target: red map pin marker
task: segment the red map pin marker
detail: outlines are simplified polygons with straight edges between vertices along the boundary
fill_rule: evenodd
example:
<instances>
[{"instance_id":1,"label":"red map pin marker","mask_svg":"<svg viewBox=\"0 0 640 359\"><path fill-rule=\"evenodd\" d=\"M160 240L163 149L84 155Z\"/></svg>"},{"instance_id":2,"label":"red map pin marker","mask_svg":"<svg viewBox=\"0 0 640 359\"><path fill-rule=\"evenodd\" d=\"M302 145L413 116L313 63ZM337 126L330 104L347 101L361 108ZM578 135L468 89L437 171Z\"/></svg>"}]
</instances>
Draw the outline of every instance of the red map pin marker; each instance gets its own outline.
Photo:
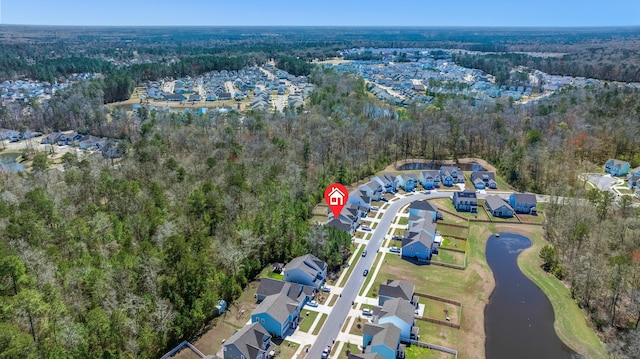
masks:
<instances>
[{"instance_id":1,"label":"red map pin marker","mask_svg":"<svg viewBox=\"0 0 640 359\"><path fill-rule=\"evenodd\" d=\"M338 218L341 211L347 203L348 196L348 192L345 186L341 184L335 183L327 187L324 193L324 197L335 218Z\"/></svg>"}]
</instances>

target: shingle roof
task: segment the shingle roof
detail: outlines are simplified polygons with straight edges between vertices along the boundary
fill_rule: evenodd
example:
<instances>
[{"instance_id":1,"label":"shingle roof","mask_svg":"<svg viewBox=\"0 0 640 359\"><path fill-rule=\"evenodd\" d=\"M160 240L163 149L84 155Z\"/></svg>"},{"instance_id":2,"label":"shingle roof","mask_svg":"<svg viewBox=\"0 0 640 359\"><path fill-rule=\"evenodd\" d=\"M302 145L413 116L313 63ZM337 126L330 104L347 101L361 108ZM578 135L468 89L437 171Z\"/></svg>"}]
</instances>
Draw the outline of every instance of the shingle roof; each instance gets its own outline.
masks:
<instances>
[{"instance_id":1,"label":"shingle roof","mask_svg":"<svg viewBox=\"0 0 640 359\"><path fill-rule=\"evenodd\" d=\"M317 277L317 273L326 270L327 264L323 261L311 254L304 255L294 258L285 266L284 271L290 270L299 269L306 273L313 278Z\"/></svg>"},{"instance_id":2,"label":"shingle roof","mask_svg":"<svg viewBox=\"0 0 640 359\"><path fill-rule=\"evenodd\" d=\"M422 219L414 222L413 226L406 231L403 239L402 240L402 246L404 247L412 244L416 242L422 243L425 247L429 248L432 246L436 231L436 225L433 221L429 220Z\"/></svg>"},{"instance_id":3,"label":"shingle roof","mask_svg":"<svg viewBox=\"0 0 640 359\"><path fill-rule=\"evenodd\" d=\"M437 212L437 206L426 201L415 201L410 204L409 209L416 209L428 211Z\"/></svg>"},{"instance_id":4,"label":"shingle roof","mask_svg":"<svg viewBox=\"0 0 640 359\"><path fill-rule=\"evenodd\" d=\"M348 357L348 359L384 359L383 357L376 353L359 353L357 354L350 354Z\"/></svg>"},{"instance_id":5,"label":"shingle roof","mask_svg":"<svg viewBox=\"0 0 640 359\"><path fill-rule=\"evenodd\" d=\"M420 173L422 173L424 178L428 178L431 177L435 179L435 178L439 176L439 171L437 170L425 170Z\"/></svg>"},{"instance_id":6,"label":"shingle roof","mask_svg":"<svg viewBox=\"0 0 640 359\"><path fill-rule=\"evenodd\" d=\"M223 345L226 347L233 345L247 358L256 358L262 347L265 337L271 338L271 337L265 328L260 324L256 322L245 326L232 335Z\"/></svg>"},{"instance_id":7,"label":"shingle roof","mask_svg":"<svg viewBox=\"0 0 640 359\"><path fill-rule=\"evenodd\" d=\"M510 205L507 203L500 197L496 195L489 195L485 197L485 203L493 210L494 210L502 206L506 206L511 209L512 209Z\"/></svg>"},{"instance_id":8,"label":"shingle roof","mask_svg":"<svg viewBox=\"0 0 640 359\"><path fill-rule=\"evenodd\" d=\"M537 202L536 197L534 194L524 193L514 193L513 195L516 202L517 203L531 203L536 204Z\"/></svg>"},{"instance_id":9,"label":"shingle roof","mask_svg":"<svg viewBox=\"0 0 640 359\"><path fill-rule=\"evenodd\" d=\"M495 180L495 174L494 172L486 171L474 171L476 172L472 172L470 177L472 182L476 182L477 180L484 181L485 176L487 176L487 180Z\"/></svg>"},{"instance_id":10,"label":"shingle roof","mask_svg":"<svg viewBox=\"0 0 640 359\"><path fill-rule=\"evenodd\" d=\"M367 350L370 354L372 346L383 345L395 351L397 349L400 339L401 330L392 323L376 324L366 323L364 329L363 328L364 333L372 335L372 339L371 343L367 348Z\"/></svg>"},{"instance_id":11,"label":"shingle roof","mask_svg":"<svg viewBox=\"0 0 640 359\"><path fill-rule=\"evenodd\" d=\"M266 313L281 323L287 320L288 316L294 314L297 308L298 303L283 293L279 293L266 297L258 306L253 313L254 314Z\"/></svg>"},{"instance_id":12,"label":"shingle roof","mask_svg":"<svg viewBox=\"0 0 640 359\"><path fill-rule=\"evenodd\" d=\"M477 198L476 192L472 190L464 189L466 190L457 192L457 196L461 198Z\"/></svg>"},{"instance_id":13,"label":"shingle roof","mask_svg":"<svg viewBox=\"0 0 640 359\"><path fill-rule=\"evenodd\" d=\"M380 184L376 181L370 181L363 185L369 188L374 191L380 188Z\"/></svg>"},{"instance_id":14,"label":"shingle roof","mask_svg":"<svg viewBox=\"0 0 640 359\"><path fill-rule=\"evenodd\" d=\"M389 317L393 316L397 317L406 323L413 324L414 318L415 307L407 300L399 298L394 298L389 300L385 301L382 307L377 314L374 311L374 315L376 315L378 320Z\"/></svg>"},{"instance_id":15,"label":"shingle roof","mask_svg":"<svg viewBox=\"0 0 640 359\"><path fill-rule=\"evenodd\" d=\"M412 300L415 288L414 284L401 280L393 280L389 279L386 284L381 284L379 290L379 296L384 296L394 298L401 298L407 300Z\"/></svg>"}]
</instances>

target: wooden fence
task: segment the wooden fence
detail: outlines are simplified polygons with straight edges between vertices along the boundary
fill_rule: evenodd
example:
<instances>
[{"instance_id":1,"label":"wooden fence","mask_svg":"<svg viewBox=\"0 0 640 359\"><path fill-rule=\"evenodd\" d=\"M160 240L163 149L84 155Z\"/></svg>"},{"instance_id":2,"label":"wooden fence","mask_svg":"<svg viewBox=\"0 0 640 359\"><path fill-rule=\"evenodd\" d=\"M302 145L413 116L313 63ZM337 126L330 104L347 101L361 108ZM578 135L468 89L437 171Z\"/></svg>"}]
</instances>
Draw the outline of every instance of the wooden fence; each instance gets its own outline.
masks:
<instances>
[{"instance_id":1,"label":"wooden fence","mask_svg":"<svg viewBox=\"0 0 640 359\"><path fill-rule=\"evenodd\" d=\"M447 326L456 329L460 330L460 325L458 324L453 323L436 319L427 317L415 317L416 320L424 321L427 322L444 326Z\"/></svg>"}]
</instances>

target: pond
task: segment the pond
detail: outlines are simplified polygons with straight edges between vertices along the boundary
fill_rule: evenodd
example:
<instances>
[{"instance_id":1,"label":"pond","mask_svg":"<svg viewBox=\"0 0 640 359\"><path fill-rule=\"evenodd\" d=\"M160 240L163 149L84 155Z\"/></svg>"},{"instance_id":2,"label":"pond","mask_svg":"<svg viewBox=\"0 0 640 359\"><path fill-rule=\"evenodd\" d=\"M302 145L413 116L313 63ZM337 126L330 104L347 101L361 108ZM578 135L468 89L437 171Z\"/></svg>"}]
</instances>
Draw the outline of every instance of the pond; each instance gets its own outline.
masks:
<instances>
[{"instance_id":1,"label":"pond","mask_svg":"<svg viewBox=\"0 0 640 359\"><path fill-rule=\"evenodd\" d=\"M18 172L23 170L24 168L22 164L15 162L22 155L19 153L0 153L0 169L3 171L14 172Z\"/></svg>"},{"instance_id":2,"label":"pond","mask_svg":"<svg viewBox=\"0 0 640 359\"><path fill-rule=\"evenodd\" d=\"M409 170L430 170L437 169L439 170L441 166L446 165L440 161L434 161L432 162L409 162L397 167L396 170L400 171ZM455 166L464 171L484 171L485 169L480 165L476 163L460 163Z\"/></svg>"},{"instance_id":3,"label":"pond","mask_svg":"<svg viewBox=\"0 0 640 359\"><path fill-rule=\"evenodd\" d=\"M544 293L530 280L521 272L517 264L517 257L525 249L531 246L531 242L529 238L519 235L508 233L500 233L499 237L492 235L487 242L486 256L489 265L494 275L496 286L485 309L486 353L486 358L517 358L521 359L538 358L570 359L580 357L562 342L557 336L554 329L554 323L555 317L552 305Z\"/></svg>"}]
</instances>

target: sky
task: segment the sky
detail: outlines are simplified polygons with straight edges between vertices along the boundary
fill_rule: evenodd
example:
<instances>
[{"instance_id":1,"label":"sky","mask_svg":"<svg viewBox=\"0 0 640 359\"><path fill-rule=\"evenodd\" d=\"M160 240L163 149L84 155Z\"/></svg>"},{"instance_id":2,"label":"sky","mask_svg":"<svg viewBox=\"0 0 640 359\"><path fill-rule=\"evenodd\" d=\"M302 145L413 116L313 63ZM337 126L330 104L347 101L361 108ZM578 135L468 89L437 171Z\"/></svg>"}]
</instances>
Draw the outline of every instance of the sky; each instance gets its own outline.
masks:
<instances>
[{"instance_id":1,"label":"sky","mask_svg":"<svg viewBox=\"0 0 640 359\"><path fill-rule=\"evenodd\" d=\"M640 26L640 0L452 0L325 0L321 1L305 0L112 0L0 0L0 20L3 24L108 26L300 26L530 26Z\"/></svg>"}]
</instances>

